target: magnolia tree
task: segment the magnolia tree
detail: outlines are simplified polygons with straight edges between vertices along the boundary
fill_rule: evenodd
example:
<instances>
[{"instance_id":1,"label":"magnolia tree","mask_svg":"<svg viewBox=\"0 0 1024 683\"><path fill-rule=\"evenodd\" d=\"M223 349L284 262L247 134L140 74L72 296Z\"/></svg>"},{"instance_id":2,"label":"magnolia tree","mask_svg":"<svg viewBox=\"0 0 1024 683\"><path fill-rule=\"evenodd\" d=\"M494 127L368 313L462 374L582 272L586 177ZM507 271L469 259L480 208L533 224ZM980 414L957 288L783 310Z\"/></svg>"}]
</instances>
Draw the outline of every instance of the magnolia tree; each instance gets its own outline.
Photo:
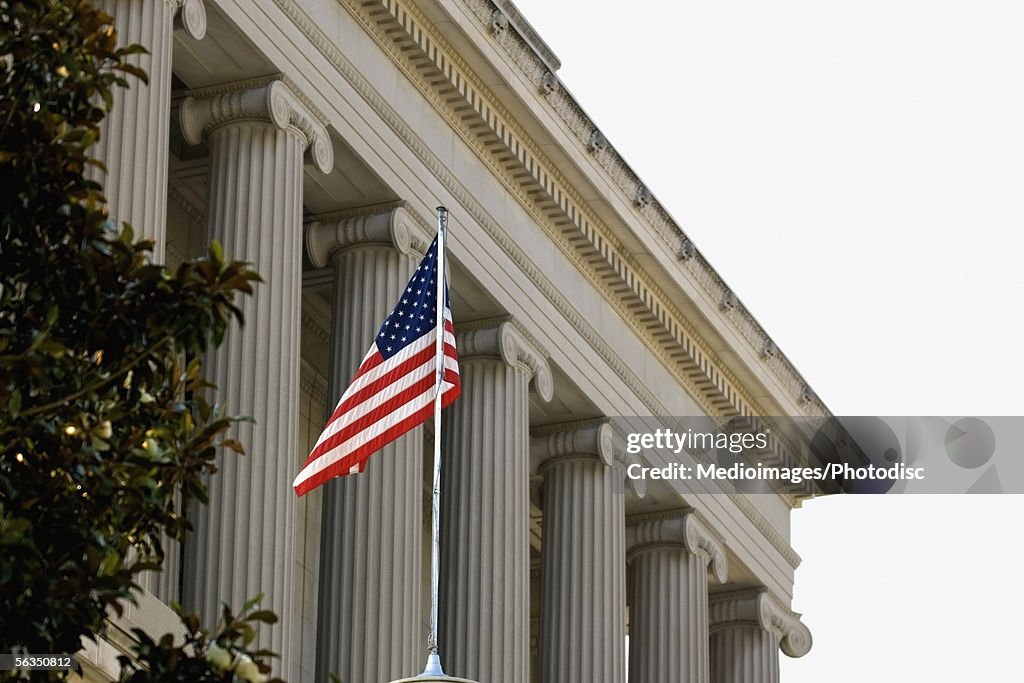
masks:
<instances>
[{"instance_id":1,"label":"magnolia tree","mask_svg":"<svg viewBox=\"0 0 1024 683\"><path fill-rule=\"evenodd\" d=\"M112 87L144 87L145 75L125 60L142 47L119 48L110 17L82 0L0 0L0 441L0 654L75 653L83 640L105 635L108 615L119 614L137 589L139 572L160 568L162 534L181 540L189 527L181 512L181 498L206 501L205 475L214 472L218 448L241 452L241 446L224 436L233 421L206 400L211 387L202 378L201 357L221 340L232 318L242 319L233 297L250 292L257 275L243 263L226 260L215 243L206 257L186 261L174 272L148 262L152 243L134 240L130 225L112 226L100 185L85 177L100 121L110 109ZM258 622L274 622L274 614L257 610L254 599L236 617L226 607L214 632L203 631L198 614L182 615L184 638L136 631L135 653L123 659L123 681L264 681L269 678L268 653L249 650ZM58 680L67 673L5 671L2 680Z\"/></svg>"}]
</instances>

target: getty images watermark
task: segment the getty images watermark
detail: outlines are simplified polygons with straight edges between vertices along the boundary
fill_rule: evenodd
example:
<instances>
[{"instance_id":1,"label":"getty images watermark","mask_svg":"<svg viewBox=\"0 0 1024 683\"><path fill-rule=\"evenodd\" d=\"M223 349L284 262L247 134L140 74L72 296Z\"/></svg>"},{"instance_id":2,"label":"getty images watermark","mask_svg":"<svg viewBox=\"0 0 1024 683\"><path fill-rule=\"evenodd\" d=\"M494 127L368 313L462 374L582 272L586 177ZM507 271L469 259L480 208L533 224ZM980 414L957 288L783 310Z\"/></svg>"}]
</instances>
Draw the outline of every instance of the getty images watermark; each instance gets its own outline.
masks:
<instances>
[{"instance_id":1,"label":"getty images watermark","mask_svg":"<svg viewBox=\"0 0 1024 683\"><path fill-rule=\"evenodd\" d=\"M1024 493L1024 417L841 417L817 419L778 417L739 418L625 417L612 419L626 476L632 481L669 482L695 493L745 492L814 495L825 493Z\"/></svg>"}]
</instances>

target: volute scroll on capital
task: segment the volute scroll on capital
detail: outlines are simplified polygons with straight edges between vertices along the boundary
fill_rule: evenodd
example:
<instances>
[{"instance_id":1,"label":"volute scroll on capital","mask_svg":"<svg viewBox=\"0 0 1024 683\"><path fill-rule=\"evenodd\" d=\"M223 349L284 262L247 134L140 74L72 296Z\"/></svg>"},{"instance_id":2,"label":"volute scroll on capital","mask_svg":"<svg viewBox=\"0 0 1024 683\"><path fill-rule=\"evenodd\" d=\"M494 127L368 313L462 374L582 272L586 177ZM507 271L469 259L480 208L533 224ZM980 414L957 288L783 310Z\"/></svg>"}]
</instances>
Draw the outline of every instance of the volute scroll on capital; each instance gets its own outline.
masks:
<instances>
[{"instance_id":1,"label":"volute scroll on capital","mask_svg":"<svg viewBox=\"0 0 1024 683\"><path fill-rule=\"evenodd\" d=\"M782 651L790 657L800 657L808 653L812 645L812 637L809 629L802 622L799 615L785 608L772 597L764 587L712 594L709 598L709 620L711 633L740 625L753 626L772 634L777 640Z\"/></svg>"},{"instance_id":2,"label":"volute scroll on capital","mask_svg":"<svg viewBox=\"0 0 1024 683\"><path fill-rule=\"evenodd\" d=\"M683 545L689 553L703 558L711 573L719 583L724 583L728 576L727 560L724 547L698 519L692 510L642 515L627 522L627 545L630 549L627 560L649 548L670 545Z\"/></svg>"},{"instance_id":3,"label":"volute scroll on capital","mask_svg":"<svg viewBox=\"0 0 1024 683\"><path fill-rule=\"evenodd\" d=\"M203 0L169 0L175 14L175 28L181 28L191 37L197 40L204 39L207 28L207 17Z\"/></svg>"},{"instance_id":4,"label":"volute scroll on capital","mask_svg":"<svg viewBox=\"0 0 1024 683\"><path fill-rule=\"evenodd\" d=\"M644 478L634 478L628 476L629 467L634 464L638 465L642 465L640 458L636 455L630 454L621 449L617 454L615 466L621 473L622 479L636 498L641 499L645 498L647 493L647 480Z\"/></svg>"},{"instance_id":5,"label":"volute scroll on capital","mask_svg":"<svg viewBox=\"0 0 1024 683\"><path fill-rule=\"evenodd\" d=\"M800 619L800 615L792 612L781 605L766 592L761 597L759 609L760 623L765 630L773 632L778 638L782 651L790 657L802 657L810 651L813 641L809 628Z\"/></svg>"},{"instance_id":6,"label":"volute scroll on capital","mask_svg":"<svg viewBox=\"0 0 1024 683\"><path fill-rule=\"evenodd\" d=\"M199 144L205 136L223 124L243 120L268 121L282 130L293 130L303 137L310 159L321 172L328 173L333 169L333 147L325 125L307 108L282 80L272 80L265 84L245 88L228 85L214 90L212 94L206 94L211 88L185 98L180 107L180 119L183 136L187 143L194 145Z\"/></svg>"},{"instance_id":7,"label":"volute scroll on capital","mask_svg":"<svg viewBox=\"0 0 1024 683\"><path fill-rule=\"evenodd\" d=\"M556 462L571 458L581 458L595 460L608 467L615 465L613 430L608 421L594 423L561 425L543 429L531 437L530 453L536 464L536 470L542 473L546 467Z\"/></svg>"},{"instance_id":8,"label":"volute scroll on capital","mask_svg":"<svg viewBox=\"0 0 1024 683\"><path fill-rule=\"evenodd\" d=\"M328 265L336 255L348 248L359 245L379 244L391 246L404 255L412 255L415 243L422 241L418 237L419 226L415 219L405 208L396 207L380 213L344 216L335 214L316 218L305 225L305 242L307 255L311 263L318 269Z\"/></svg>"},{"instance_id":9,"label":"volute scroll on capital","mask_svg":"<svg viewBox=\"0 0 1024 683\"><path fill-rule=\"evenodd\" d=\"M492 326L457 330L456 343L460 358L468 359L474 356L498 356L510 367L520 367L528 372L537 395L545 402L550 401L553 396L553 377L548 360L535 345L530 342L510 321L504 321Z\"/></svg>"}]
</instances>

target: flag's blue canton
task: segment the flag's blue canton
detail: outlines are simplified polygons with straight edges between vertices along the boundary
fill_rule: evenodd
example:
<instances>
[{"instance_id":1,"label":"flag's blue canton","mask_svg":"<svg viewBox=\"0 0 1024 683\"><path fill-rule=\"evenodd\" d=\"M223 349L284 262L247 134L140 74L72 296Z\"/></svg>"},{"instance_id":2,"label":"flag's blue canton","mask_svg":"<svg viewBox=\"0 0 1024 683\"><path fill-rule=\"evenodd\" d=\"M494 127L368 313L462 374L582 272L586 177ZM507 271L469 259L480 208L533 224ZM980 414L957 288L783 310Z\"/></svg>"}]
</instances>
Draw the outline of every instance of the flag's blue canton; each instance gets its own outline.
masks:
<instances>
[{"instance_id":1,"label":"flag's blue canton","mask_svg":"<svg viewBox=\"0 0 1024 683\"><path fill-rule=\"evenodd\" d=\"M436 236L395 307L381 327L375 341L379 351L384 359L388 359L424 335L434 331L436 319L436 289L437 241ZM448 295L446 286L444 294L447 301Z\"/></svg>"}]
</instances>

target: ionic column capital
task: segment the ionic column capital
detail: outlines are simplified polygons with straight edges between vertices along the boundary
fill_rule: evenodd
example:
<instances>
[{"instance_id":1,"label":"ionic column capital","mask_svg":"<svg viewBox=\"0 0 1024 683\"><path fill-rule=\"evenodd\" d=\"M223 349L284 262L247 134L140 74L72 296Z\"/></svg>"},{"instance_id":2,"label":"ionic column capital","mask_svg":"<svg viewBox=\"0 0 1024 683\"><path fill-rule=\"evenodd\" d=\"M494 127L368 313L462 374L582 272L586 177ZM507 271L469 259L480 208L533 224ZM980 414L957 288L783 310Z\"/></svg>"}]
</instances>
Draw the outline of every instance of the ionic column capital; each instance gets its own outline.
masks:
<instances>
[{"instance_id":1,"label":"ionic column capital","mask_svg":"<svg viewBox=\"0 0 1024 683\"><path fill-rule=\"evenodd\" d=\"M379 244L392 246L403 255L411 254L419 232L418 224L410 213L402 207L397 207L376 214L347 215L331 214L318 217L305 225L306 254L316 268L327 266L337 254L350 247L358 245Z\"/></svg>"},{"instance_id":2,"label":"ionic column capital","mask_svg":"<svg viewBox=\"0 0 1024 683\"><path fill-rule=\"evenodd\" d=\"M759 607L759 618L762 628L773 633L778 638L782 652L791 657L802 657L810 651L813 641L809 628L800 619L800 615L785 608L777 602L767 592L762 595Z\"/></svg>"},{"instance_id":3,"label":"ionic column capital","mask_svg":"<svg viewBox=\"0 0 1024 683\"><path fill-rule=\"evenodd\" d=\"M542 473L544 469L553 463L569 458L577 458L594 459L609 467L614 465L615 459L612 426L605 421L574 423L544 427L533 431L530 444L531 456L539 465L537 469Z\"/></svg>"},{"instance_id":4,"label":"ionic column capital","mask_svg":"<svg viewBox=\"0 0 1024 683\"><path fill-rule=\"evenodd\" d=\"M633 557L647 550L666 546L679 545L695 556L702 557L719 583L724 583L727 578L727 561L724 547L698 519L693 511L686 509L648 515L638 515L627 519L626 544L629 551L627 560L631 561Z\"/></svg>"},{"instance_id":5,"label":"ionic column capital","mask_svg":"<svg viewBox=\"0 0 1024 683\"><path fill-rule=\"evenodd\" d=\"M301 101L283 81L276 79L254 87L240 87L237 83L204 90L189 96L181 103L180 114L181 128L185 140L190 144L199 144L205 136L224 124L247 120L268 121L282 130L296 131L303 139L312 161L321 172L327 173L333 168L333 149L326 127Z\"/></svg>"},{"instance_id":6,"label":"ionic column capital","mask_svg":"<svg viewBox=\"0 0 1024 683\"><path fill-rule=\"evenodd\" d=\"M164 0L169 3L175 13L175 28L183 28L188 35L196 40L200 40L205 37L207 26L207 17L203 0Z\"/></svg>"},{"instance_id":7,"label":"ionic column capital","mask_svg":"<svg viewBox=\"0 0 1024 683\"><path fill-rule=\"evenodd\" d=\"M800 615L785 608L780 604L763 588L712 594L709 598L709 619L712 632L732 626L741 625L755 626L773 635L777 640L783 652L791 657L800 657L808 653L812 645L812 637L809 629L800 619Z\"/></svg>"},{"instance_id":8,"label":"ionic column capital","mask_svg":"<svg viewBox=\"0 0 1024 683\"><path fill-rule=\"evenodd\" d=\"M539 397L547 403L553 396L553 378L549 363L545 355L510 321L504 321L496 324L478 327L470 325L462 325L456 339L456 346L459 351L460 358L467 360L474 356L500 357L510 367L523 369L527 372Z\"/></svg>"}]
</instances>

